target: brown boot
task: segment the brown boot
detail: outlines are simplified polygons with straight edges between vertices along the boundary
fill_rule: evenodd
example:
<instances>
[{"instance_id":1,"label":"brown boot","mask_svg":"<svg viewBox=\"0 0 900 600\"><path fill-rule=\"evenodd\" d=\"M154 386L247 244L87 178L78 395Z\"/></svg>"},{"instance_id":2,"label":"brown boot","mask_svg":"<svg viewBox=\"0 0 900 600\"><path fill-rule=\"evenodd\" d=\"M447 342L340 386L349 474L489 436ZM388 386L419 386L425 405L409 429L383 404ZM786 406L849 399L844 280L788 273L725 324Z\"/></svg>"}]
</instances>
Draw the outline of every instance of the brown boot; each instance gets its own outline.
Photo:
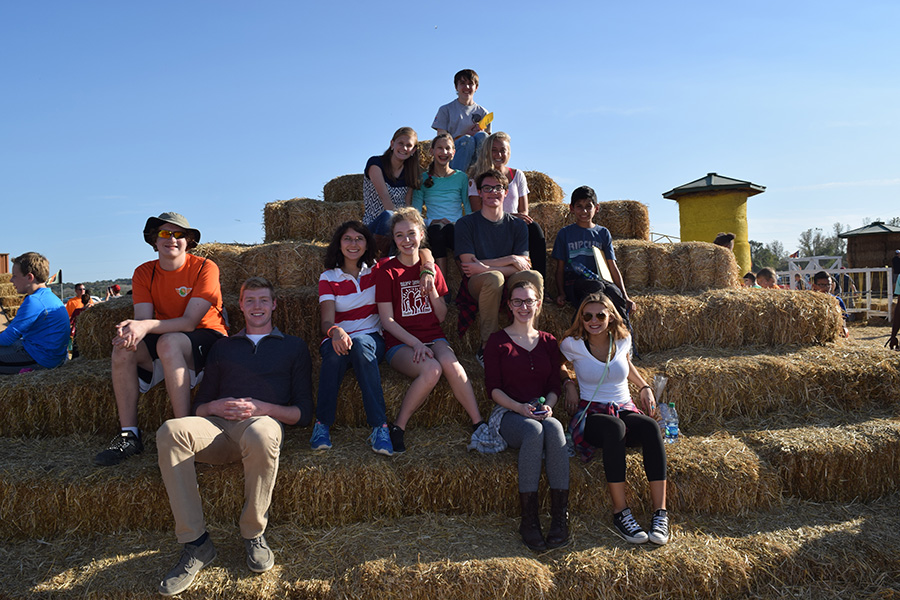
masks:
<instances>
[{"instance_id":1,"label":"brown boot","mask_svg":"<svg viewBox=\"0 0 900 600\"><path fill-rule=\"evenodd\" d=\"M521 515L520 532L522 539L526 546L535 551L544 551L548 549L542 534L538 512L538 492L520 493Z\"/></svg>"},{"instance_id":2,"label":"brown boot","mask_svg":"<svg viewBox=\"0 0 900 600\"><path fill-rule=\"evenodd\" d=\"M551 525L546 540L547 547L552 549L564 546L569 543L568 514L567 508L569 491L551 489Z\"/></svg>"}]
</instances>

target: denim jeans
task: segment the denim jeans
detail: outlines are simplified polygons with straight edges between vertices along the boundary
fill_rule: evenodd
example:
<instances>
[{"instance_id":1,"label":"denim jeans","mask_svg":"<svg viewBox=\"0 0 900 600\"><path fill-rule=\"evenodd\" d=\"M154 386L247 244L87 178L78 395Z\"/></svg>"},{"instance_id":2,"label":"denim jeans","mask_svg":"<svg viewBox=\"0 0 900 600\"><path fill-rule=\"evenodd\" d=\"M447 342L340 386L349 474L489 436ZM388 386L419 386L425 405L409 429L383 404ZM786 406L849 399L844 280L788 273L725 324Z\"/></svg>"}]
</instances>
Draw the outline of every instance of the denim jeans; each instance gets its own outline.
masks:
<instances>
[{"instance_id":1,"label":"denim jeans","mask_svg":"<svg viewBox=\"0 0 900 600\"><path fill-rule=\"evenodd\" d=\"M320 352L322 359L319 382L316 415L317 420L330 428L335 421L338 393L343 378L348 368L352 366L358 381L369 426L376 427L386 423L386 410L378 364L385 355L385 344L382 336L377 333L352 336L352 345L348 354L343 356L336 353L331 342L327 341L320 346Z\"/></svg>"},{"instance_id":2,"label":"denim jeans","mask_svg":"<svg viewBox=\"0 0 900 600\"><path fill-rule=\"evenodd\" d=\"M488 135L485 131L481 131L472 136L465 135L458 138L455 143L456 153L450 163L451 168L465 172L474 161L481 146Z\"/></svg>"},{"instance_id":3,"label":"denim jeans","mask_svg":"<svg viewBox=\"0 0 900 600\"><path fill-rule=\"evenodd\" d=\"M390 223L394 211L384 210L369 224L366 225L374 235L391 236Z\"/></svg>"}]
</instances>

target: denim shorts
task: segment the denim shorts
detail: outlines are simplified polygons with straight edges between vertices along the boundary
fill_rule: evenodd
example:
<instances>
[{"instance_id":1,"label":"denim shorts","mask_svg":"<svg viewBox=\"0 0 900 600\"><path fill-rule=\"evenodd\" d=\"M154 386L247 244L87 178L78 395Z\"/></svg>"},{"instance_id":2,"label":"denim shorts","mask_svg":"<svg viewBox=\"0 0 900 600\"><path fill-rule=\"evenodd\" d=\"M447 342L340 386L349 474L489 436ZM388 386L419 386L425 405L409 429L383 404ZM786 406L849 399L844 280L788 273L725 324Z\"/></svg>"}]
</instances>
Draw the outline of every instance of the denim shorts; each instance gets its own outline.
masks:
<instances>
[{"instance_id":1,"label":"denim shorts","mask_svg":"<svg viewBox=\"0 0 900 600\"><path fill-rule=\"evenodd\" d=\"M400 349L406 347L410 347L406 344L401 343L388 349L385 355L385 360L389 365L393 357ZM437 341L443 341L449 343L446 338L440 337L425 344L429 346L432 345Z\"/></svg>"}]
</instances>

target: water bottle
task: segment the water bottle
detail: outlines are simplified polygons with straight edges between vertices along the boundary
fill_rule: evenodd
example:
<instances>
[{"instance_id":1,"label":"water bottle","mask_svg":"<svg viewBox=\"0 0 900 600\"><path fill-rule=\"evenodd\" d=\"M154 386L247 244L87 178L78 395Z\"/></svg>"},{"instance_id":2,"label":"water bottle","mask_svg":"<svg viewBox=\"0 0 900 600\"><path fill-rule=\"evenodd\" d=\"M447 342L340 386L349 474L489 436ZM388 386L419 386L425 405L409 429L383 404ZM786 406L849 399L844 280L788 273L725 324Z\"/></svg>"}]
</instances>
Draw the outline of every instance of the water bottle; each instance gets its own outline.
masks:
<instances>
[{"instance_id":1,"label":"water bottle","mask_svg":"<svg viewBox=\"0 0 900 600\"><path fill-rule=\"evenodd\" d=\"M679 434L679 419L674 402L671 402L667 405L663 404L660 407L663 418L662 426L664 427L664 436L665 442L669 444L674 443L678 440ZM662 411L663 407L666 410Z\"/></svg>"},{"instance_id":2,"label":"water bottle","mask_svg":"<svg viewBox=\"0 0 900 600\"><path fill-rule=\"evenodd\" d=\"M570 264L576 273L587 279L600 281L601 279L598 275L591 270L587 268L581 264L571 259L568 260Z\"/></svg>"}]
</instances>

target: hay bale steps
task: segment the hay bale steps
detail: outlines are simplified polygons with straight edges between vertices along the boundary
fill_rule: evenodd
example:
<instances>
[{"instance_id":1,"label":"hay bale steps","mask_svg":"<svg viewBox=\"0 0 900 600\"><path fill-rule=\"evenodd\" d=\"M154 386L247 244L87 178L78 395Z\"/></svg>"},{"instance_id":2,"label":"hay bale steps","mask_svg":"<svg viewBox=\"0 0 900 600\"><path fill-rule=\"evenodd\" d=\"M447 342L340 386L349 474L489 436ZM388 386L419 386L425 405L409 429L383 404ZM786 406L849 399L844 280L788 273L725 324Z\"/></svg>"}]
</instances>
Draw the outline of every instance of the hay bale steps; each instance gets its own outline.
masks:
<instances>
[{"instance_id":1,"label":"hay bale steps","mask_svg":"<svg viewBox=\"0 0 900 600\"><path fill-rule=\"evenodd\" d=\"M682 427L688 432L706 434L724 428L735 431L769 421L791 425L801 424L818 415L838 421L848 411L869 413L897 409L900 369L896 355L887 350L866 350L843 344L830 346L784 349L752 348L730 351L690 347L664 353L645 355L636 365L647 379L657 375L668 376L667 397L678 404ZM80 432L112 434L117 426L108 359L89 359L83 357L56 369L23 374L14 378L0 378L0 400L8 417L0 422L1 436L56 436ZM443 377L411 423L418 428L469 421ZM358 382L351 374L343 378L336 422L341 425L362 426L366 423ZM158 386L142 397L139 407L141 426L153 432L171 414L164 386ZM385 364L380 365L388 415L396 415L410 380ZM483 388L483 372L468 353L459 359L471 377L482 415L487 416L493 407ZM313 387L318 389L318 352L313 355Z\"/></svg>"},{"instance_id":2,"label":"hay bale steps","mask_svg":"<svg viewBox=\"0 0 900 600\"><path fill-rule=\"evenodd\" d=\"M517 519L501 516L416 515L357 524L304 528L272 519L266 535L276 557L276 568L262 575L248 575L238 529L233 525L209 527L220 556L204 570L185 597L272 600L283 598L326 600L396 597L413 600L486 598L595 599L609 597L639 600L654 592L669 598L698 598L895 597L900 581L900 561L895 550L900 544L900 502L896 494L881 501L848 505L791 503L773 511L747 513L742 519L696 516L675 516L672 543L660 548L631 546L613 535L605 513L572 516L573 542L567 547L536 556L517 540ZM0 550L0 568L17 576L7 578L0 598L152 598L161 575L173 565L180 551L171 532L135 529L95 535L68 534L38 545L31 540L8 540Z\"/></svg>"}]
</instances>

